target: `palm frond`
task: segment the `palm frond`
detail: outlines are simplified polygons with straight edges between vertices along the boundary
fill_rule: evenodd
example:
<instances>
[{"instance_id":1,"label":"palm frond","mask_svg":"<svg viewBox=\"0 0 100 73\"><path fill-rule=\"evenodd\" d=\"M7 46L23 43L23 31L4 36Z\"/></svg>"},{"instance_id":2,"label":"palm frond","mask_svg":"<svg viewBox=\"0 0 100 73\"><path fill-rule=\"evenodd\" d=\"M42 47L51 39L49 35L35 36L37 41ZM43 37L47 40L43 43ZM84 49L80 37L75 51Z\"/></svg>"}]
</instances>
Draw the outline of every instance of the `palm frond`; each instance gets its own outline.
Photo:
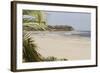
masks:
<instances>
[{"instance_id":1,"label":"palm frond","mask_svg":"<svg viewBox=\"0 0 100 73\"><path fill-rule=\"evenodd\" d=\"M29 33L24 33L23 44L23 56L24 62L37 62L42 61L41 56L37 51L37 47L35 43L34 44L34 40L31 39L33 38L31 38Z\"/></svg>"}]
</instances>

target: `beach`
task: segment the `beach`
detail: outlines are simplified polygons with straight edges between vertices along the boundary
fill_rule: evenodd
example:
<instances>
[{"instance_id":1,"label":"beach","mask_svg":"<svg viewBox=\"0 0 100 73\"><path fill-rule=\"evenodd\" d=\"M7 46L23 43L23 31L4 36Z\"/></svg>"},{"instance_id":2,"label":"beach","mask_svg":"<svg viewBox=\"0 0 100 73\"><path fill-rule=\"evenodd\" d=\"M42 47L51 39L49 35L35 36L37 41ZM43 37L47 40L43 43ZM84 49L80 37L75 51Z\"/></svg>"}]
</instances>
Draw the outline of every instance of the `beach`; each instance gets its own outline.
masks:
<instances>
[{"instance_id":1,"label":"beach","mask_svg":"<svg viewBox=\"0 0 100 73\"><path fill-rule=\"evenodd\" d=\"M35 31L37 32L31 32L31 36L34 41L35 39L35 44L37 45L38 49L37 51L44 57L53 56L59 58L65 58L69 60L83 60L90 59L91 57L91 39L90 37L86 37L77 35L72 35L69 31L68 33L67 31L65 35L63 31L61 32L56 32L40 31L41 32Z\"/></svg>"}]
</instances>

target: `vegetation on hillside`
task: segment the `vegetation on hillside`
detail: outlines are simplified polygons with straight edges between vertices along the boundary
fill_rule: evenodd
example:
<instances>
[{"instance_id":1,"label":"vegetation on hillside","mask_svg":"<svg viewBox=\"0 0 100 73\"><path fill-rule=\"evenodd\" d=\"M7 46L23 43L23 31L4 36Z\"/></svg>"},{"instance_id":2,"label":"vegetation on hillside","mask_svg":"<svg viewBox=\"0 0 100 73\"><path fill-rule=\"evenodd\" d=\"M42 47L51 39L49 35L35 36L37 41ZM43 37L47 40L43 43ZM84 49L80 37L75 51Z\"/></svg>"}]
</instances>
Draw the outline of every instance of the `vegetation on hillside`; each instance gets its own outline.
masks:
<instances>
[{"instance_id":1,"label":"vegetation on hillside","mask_svg":"<svg viewBox=\"0 0 100 73\"><path fill-rule=\"evenodd\" d=\"M56 31L70 31L74 30L71 26L65 25L58 25L52 26L48 25L49 30Z\"/></svg>"}]
</instances>

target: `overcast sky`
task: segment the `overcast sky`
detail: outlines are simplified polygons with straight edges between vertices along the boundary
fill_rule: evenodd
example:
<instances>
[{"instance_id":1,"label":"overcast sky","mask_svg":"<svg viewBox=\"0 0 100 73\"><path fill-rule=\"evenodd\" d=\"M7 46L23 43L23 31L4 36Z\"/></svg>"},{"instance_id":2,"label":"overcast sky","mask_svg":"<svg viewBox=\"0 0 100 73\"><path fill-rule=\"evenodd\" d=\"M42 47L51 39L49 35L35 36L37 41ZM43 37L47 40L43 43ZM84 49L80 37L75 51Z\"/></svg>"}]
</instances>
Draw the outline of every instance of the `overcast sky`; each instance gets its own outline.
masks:
<instances>
[{"instance_id":1,"label":"overcast sky","mask_svg":"<svg viewBox=\"0 0 100 73\"><path fill-rule=\"evenodd\" d=\"M68 25L72 26L75 30L86 31L90 31L91 27L90 29L91 25L91 14L89 13L84 13L80 12L82 13L68 12L52 12L48 11L50 12L46 12L47 18L47 23L50 25Z\"/></svg>"}]
</instances>

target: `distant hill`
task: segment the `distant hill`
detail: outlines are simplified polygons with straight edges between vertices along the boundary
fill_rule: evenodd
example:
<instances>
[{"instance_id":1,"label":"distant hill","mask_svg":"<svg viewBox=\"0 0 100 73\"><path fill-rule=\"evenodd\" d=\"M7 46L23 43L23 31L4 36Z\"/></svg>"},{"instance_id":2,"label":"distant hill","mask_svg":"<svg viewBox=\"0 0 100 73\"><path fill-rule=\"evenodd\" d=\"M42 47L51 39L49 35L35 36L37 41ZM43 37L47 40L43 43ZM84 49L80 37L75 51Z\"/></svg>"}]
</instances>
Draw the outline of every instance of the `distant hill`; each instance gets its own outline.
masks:
<instances>
[{"instance_id":1,"label":"distant hill","mask_svg":"<svg viewBox=\"0 0 100 73\"><path fill-rule=\"evenodd\" d=\"M71 31L75 29L71 26L65 25L56 25L54 26L48 25L49 30L56 31Z\"/></svg>"}]
</instances>

